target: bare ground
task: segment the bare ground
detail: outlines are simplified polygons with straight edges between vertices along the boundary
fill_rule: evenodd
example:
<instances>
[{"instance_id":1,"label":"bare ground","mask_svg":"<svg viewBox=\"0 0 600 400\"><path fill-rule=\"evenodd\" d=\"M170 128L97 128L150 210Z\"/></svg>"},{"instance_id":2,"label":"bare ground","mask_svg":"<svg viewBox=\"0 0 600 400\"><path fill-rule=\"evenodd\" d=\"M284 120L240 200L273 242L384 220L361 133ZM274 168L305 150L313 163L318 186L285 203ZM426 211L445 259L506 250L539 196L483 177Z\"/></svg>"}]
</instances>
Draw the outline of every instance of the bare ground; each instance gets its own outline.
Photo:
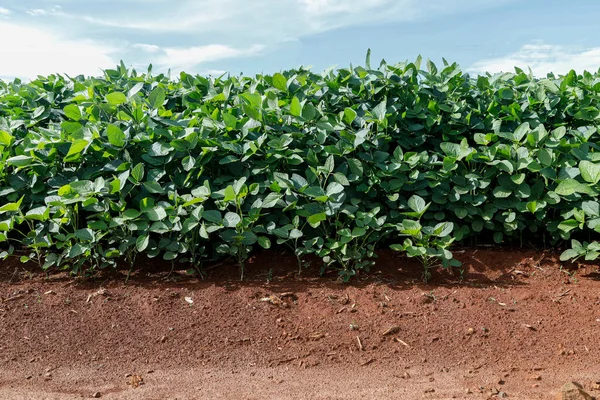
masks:
<instances>
[{"instance_id":1,"label":"bare ground","mask_svg":"<svg viewBox=\"0 0 600 400\"><path fill-rule=\"evenodd\" d=\"M64 274L42 275L9 262L0 265L0 399L81 399L97 395L107 399L414 399L484 399L489 398L550 399L566 381L579 381L594 395L600 376L600 277L597 266L585 265L570 270L561 268L554 253L468 249L458 254L467 269L462 277L438 270L429 284L421 282L419 265L389 253L382 253L377 269L346 284L336 281L334 272L319 278L313 269L296 278L293 259L274 252L259 254L247 268L249 278L241 283L233 266L211 270L205 280L179 273L164 281L164 266L148 264L126 284L123 275L74 280Z\"/></svg>"}]
</instances>

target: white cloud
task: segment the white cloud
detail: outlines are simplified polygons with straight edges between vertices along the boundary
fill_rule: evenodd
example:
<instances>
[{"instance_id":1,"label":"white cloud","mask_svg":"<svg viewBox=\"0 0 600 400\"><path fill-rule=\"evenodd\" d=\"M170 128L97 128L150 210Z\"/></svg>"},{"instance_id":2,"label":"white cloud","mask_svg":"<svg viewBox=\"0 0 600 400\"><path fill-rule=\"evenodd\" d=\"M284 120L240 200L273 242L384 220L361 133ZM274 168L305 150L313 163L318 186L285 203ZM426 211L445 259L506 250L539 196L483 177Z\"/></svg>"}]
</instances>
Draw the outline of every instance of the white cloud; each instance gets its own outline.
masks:
<instances>
[{"instance_id":1,"label":"white cloud","mask_svg":"<svg viewBox=\"0 0 600 400\"><path fill-rule=\"evenodd\" d=\"M70 75L76 75L80 74L97 76L102 73L101 69L114 67L116 63L110 55L117 49L91 40L65 38L45 29L0 21L0 37L14 37L19 39L4 41L2 47L2 61L0 65L0 75L6 78L18 77L25 78L34 78L38 75L47 75L55 73L66 73Z\"/></svg>"},{"instance_id":2,"label":"white cloud","mask_svg":"<svg viewBox=\"0 0 600 400\"><path fill-rule=\"evenodd\" d=\"M134 48L136 48L141 50L147 53L156 53L161 51L160 47L156 45L140 43L138 43L131 46Z\"/></svg>"},{"instance_id":3,"label":"white cloud","mask_svg":"<svg viewBox=\"0 0 600 400\"><path fill-rule=\"evenodd\" d=\"M536 76L544 76L551 71L558 74L564 74L573 69L580 73L586 70L592 72L596 72L600 66L600 47L585 49L579 49L562 46L539 43L525 44L516 52L504 56L482 60L475 63L466 70L476 73L514 72L515 66L525 70L529 67Z\"/></svg>"},{"instance_id":4,"label":"white cloud","mask_svg":"<svg viewBox=\"0 0 600 400\"><path fill-rule=\"evenodd\" d=\"M211 75L213 76L218 77L228 72L228 71L213 69L209 69L207 70L202 72L203 75Z\"/></svg>"},{"instance_id":5,"label":"white cloud","mask_svg":"<svg viewBox=\"0 0 600 400\"><path fill-rule=\"evenodd\" d=\"M46 15L47 13L47 11L43 9L32 9L25 12L28 14L34 16Z\"/></svg>"},{"instance_id":6,"label":"white cloud","mask_svg":"<svg viewBox=\"0 0 600 400\"><path fill-rule=\"evenodd\" d=\"M228 33L257 42L278 42L306 36L342 27L380 22L401 21L412 21L417 19L458 12L462 10L490 7L492 4L482 4L481 0L277 0L181 0L174 2L163 0L154 0L134 12L115 12L114 7L106 7L94 10L94 14L81 14L71 11L53 10L52 15L107 27L138 30L152 32L167 32L187 34L197 33L212 34ZM497 5L517 0L496 0L493 5ZM126 3L136 2L122 0Z\"/></svg>"},{"instance_id":7,"label":"white cloud","mask_svg":"<svg viewBox=\"0 0 600 400\"><path fill-rule=\"evenodd\" d=\"M306 12L315 15L323 15L337 13L358 13L365 9L377 7L391 3L386 0L297 0L304 7Z\"/></svg>"},{"instance_id":8,"label":"white cloud","mask_svg":"<svg viewBox=\"0 0 600 400\"><path fill-rule=\"evenodd\" d=\"M247 48L241 49L219 44L211 44L211 45L191 47L172 47L162 49L164 55L158 59L158 64L164 67L169 67L174 71L189 69L200 64L208 62L212 62L226 59L251 56L260 53L265 47L261 45L253 45Z\"/></svg>"},{"instance_id":9,"label":"white cloud","mask_svg":"<svg viewBox=\"0 0 600 400\"><path fill-rule=\"evenodd\" d=\"M12 12L8 9L3 7L0 7L0 16L7 16Z\"/></svg>"}]
</instances>

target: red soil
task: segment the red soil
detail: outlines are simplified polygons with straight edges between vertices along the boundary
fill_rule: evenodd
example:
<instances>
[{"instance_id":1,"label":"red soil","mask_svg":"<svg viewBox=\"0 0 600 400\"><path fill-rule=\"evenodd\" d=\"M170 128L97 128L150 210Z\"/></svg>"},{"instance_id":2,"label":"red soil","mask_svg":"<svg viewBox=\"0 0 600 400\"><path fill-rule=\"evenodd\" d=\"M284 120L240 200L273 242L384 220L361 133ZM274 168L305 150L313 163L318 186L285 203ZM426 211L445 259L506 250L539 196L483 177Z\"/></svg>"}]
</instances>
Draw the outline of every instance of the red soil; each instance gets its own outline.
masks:
<instances>
[{"instance_id":1,"label":"red soil","mask_svg":"<svg viewBox=\"0 0 600 400\"><path fill-rule=\"evenodd\" d=\"M13 262L0 263L0 399L56 399L89 398L96 394L107 399L323 399L386 398L479 399L505 396L521 399L548 399L568 380L580 381L591 393L600 377L600 353L597 343L600 331L600 276L596 266L586 265L572 270L561 269L555 253L470 249L456 254L466 268L463 277L437 270L428 284L422 283L418 263L383 252L375 270L346 284L337 281L335 272L318 278L318 271L309 270L297 278L294 260L274 252L259 254L246 268L247 279L241 282L235 266L224 266L210 270L204 280L177 272L167 281L163 266L146 266L126 283L123 274L108 278L73 279L63 274L44 276ZM143 384L135 388L136 374L143 378Z\"/></svg>"}]
</instances>

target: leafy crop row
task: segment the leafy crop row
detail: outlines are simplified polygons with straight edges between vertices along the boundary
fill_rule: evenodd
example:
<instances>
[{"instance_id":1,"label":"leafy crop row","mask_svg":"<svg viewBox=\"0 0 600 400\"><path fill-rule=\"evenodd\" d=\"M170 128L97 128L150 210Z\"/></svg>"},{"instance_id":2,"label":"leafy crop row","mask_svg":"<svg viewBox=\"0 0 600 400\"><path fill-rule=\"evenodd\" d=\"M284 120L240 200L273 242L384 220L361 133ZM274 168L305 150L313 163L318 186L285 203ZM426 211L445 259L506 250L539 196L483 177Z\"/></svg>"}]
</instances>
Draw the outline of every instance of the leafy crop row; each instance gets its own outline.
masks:
<instances>
[{"instance_id":1,"label":"leafy crop row","mask_svg":"<svg viewBox=\"0 0 600 400\"><path fill-rule=\"evenodd\" d=\"M113 266L122 261L132 264L138 254L186 263L197 268L218 258L233 257L241 266L256 247L287 246L297 257L301 268L303 255L314 254L322 259L324 268L337 268L345 279L372 264L376 247L388 246L422 260L426 270L440 260L445 267L460 266L447 249L454 242L535 243L554 246L572 237L574 246L562 258L597 258L600 247L593 239L600 230L600 189L599 114L600 74L570 74L539 79L522 72L472 77L447 62L441 70L429 61L423 70L420 61L375 67L368 65L316 74L302 68L268 76L207 78L184 73L176 80L128 69L122 64L98 78L51 76L29 82L0 82L0 244L4 257L20 254L23 261L34 259L45 269L56 267L79 271Z\"/></svg>"}]
</instances>

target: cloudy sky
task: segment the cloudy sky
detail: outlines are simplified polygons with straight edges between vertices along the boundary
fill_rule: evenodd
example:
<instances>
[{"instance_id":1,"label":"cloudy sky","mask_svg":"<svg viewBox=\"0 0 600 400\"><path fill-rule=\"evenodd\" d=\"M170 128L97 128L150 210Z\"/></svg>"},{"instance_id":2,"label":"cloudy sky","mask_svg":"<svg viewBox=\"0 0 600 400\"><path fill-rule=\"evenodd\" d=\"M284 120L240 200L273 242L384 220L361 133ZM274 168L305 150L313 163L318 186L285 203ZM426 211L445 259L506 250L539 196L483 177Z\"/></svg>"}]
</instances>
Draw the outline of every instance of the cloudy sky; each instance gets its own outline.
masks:
<instances>
[{"instance_id":1,"label":"cloudy sky","mask_svg":"<svg viewBox=\"0 0 600 400\"><path fill-rule=\"evenodd\" d=\"M152 62L155 70L207 74L218 74L224 71L239 74L270 73L302 65L311 66L317 72L331 66L343 67L363 63L367 48L372 48L372 62L384 59L390 63L414 59L419 53L437 63L442 57L459 63L463 69L477 73L485 72L512 71L514 65L531 67L534 73L541 76L550 71L564 73L570 69L597 71L600 66L600 31L596 22L600 13L600 1L594 0L257 0L0 0L0 77L33 77L58 72L70 74L100 75L103 68L111 68L121 60L143 71Z\"/></svg>"}]
</instances>

